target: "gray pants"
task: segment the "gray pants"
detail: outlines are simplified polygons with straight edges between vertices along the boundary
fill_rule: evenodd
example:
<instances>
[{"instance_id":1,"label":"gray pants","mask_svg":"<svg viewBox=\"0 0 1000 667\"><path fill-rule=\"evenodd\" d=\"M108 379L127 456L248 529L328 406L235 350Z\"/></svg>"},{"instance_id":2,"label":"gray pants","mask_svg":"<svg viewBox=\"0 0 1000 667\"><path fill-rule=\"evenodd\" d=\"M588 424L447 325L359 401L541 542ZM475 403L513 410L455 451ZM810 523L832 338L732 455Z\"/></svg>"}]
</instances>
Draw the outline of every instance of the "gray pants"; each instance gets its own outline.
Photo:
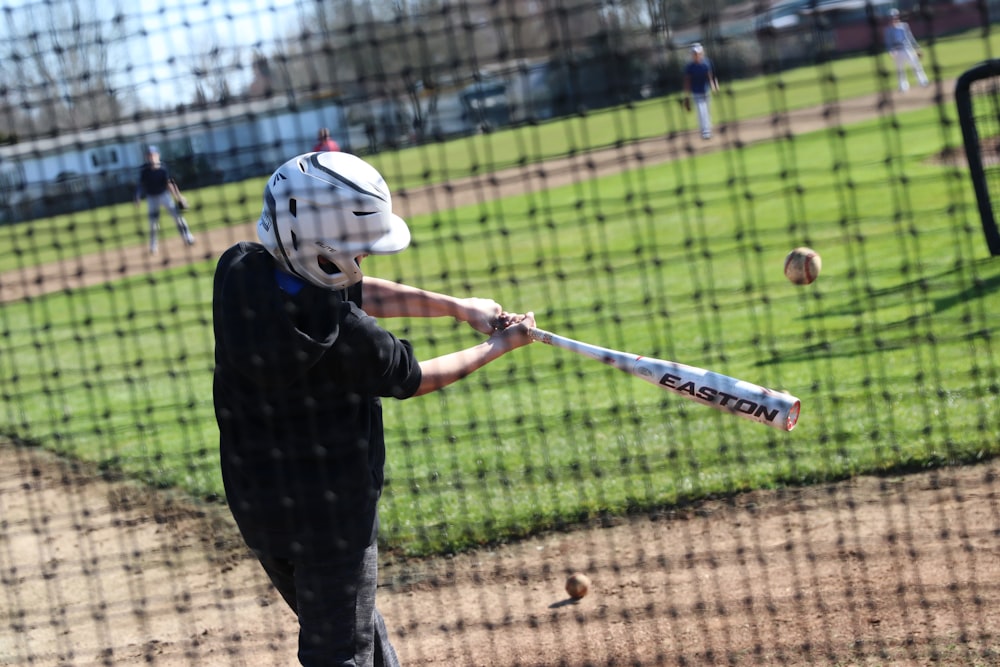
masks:
<instances>
[{"instance_id":1,"label":"gray pants","mask_svg":"<svg viewBox=\"0 0 1000 667\"><path fill-rule=\"evenodd\" d=\"M909 83L907 71L907 67L913 69L920 85L925 87L930 84L928 78L922 66L918 53L914 48L908 46L895 48L890 52L895 62L897 70L898 85L899 91L906 92L909 88Z\"/></svg>"},{"instance_id":2,"label":"gray pants","mask_svg":"<svg viewBox=\"0 0 1000 667\"><path fill-rule=\"evenodd\" d=\"M194 244L194 238L185 219L181 214L169 192L165 192L158 195L147 195L147 201L149 224L149 243L150 251L155 253L157 249L160 211L161 207L166 209L173 219L179 232L188 245Z\"/></svg>"},{"instance_id":3,"label":"gray pants","mask_svg":"<svg viewBox=\"0 0 1000 667\"><path fill-rule=\"evenodd\" d=\"M707 92L703 94L693 94L692 96L695 106L699 123L699 127L703 138L707 138L711 137L712 131L712 126L709 105L709 96Z\"/></svg>"},{"instance_id":4,"label":"gray pants","mask_svg":"<svg viewBox=\"0 0 1000 667\"><path fill-rule=\"evenodd\" d=\"M375 606L378 554L377 545L373 544L362 552L315 560L309 558L279 559L254 551L276 588L299 618L299 662L305 667L399 667L398 658L390 642L384 620Z\"/></svg>"}]
</instances>

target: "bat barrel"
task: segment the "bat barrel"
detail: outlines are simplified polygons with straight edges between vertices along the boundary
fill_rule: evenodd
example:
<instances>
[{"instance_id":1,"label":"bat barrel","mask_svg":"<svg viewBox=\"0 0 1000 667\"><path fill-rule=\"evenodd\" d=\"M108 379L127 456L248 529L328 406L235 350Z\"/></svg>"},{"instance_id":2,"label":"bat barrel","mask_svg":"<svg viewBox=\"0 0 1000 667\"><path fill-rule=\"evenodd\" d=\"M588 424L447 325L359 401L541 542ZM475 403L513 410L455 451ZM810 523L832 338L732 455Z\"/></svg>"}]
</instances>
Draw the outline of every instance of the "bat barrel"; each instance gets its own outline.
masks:
<instances>
[{"instance_id":1,"label":"bat barrel","mask_svg":"<svg viewBox=\"0 0 1000 667\"><path fill-rule=\"evenodd\" d=\"M528 334L536 341L569 350L614 367L682 397L736 416L784 431L791 431L797 424L801 407L801 401L790 394L777 391L711 371L674 362L645 357L584 343L539 329L532 329Z\"/></svg>"},{"instance_id":2,"label":"bat barrel","mask_svg":"<svg viewBox=\"0 0 1000 667\"><path fill-rule=\"evenodd\" d=\"M769 389L749 382L711 371L674 362L641 357L637 362L634 374L670 392L699 403L748 420L764 424L783 431L791 431L797 423L801 407L800 400L788 393Z\"/></svg>"}]
</instances>

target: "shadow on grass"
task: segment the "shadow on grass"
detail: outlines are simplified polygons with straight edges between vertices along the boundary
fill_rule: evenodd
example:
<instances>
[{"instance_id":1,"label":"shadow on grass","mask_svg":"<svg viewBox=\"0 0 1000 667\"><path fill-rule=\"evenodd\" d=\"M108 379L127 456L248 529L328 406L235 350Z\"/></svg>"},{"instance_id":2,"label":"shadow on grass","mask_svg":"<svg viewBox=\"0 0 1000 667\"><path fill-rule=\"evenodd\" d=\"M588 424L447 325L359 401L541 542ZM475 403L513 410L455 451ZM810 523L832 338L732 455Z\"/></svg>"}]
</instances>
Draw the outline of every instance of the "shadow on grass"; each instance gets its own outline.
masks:
<instances>
[{"instance_id":1,"label":"shadow on grass","mask_svg":"<svg viewBox=\"0 0 1000 667\"><path fill-rule=\"evenodd\" d=\"M889 322L879 323L866 322L850 329L827 332L821 340L802 346L797 350L783 350L781 355L759 361L757 366L766 366L791 361L806 361L818 358L852 357L873 352L900 350L916 345L929 343L934 336L933 323L939 315L964 304L985 299L1000 290L1000 274L974 280L965 288L948 295L926 298L932 285L946 285L938 290L943 292L948 282L957 282L957 276L976 265L993 268L997 260L988 258L930 276L867 292L865 296L839 308L825 308L804 316L805 320L821 322L836 317L861 317L870 312L889 309L912 303L929 306L922 312ZM969 322L964 338L989 338L989 332L982 329L974 329ZM809 332L808 337L818 337L819 332Z\"/></svg>"}]
</instances>

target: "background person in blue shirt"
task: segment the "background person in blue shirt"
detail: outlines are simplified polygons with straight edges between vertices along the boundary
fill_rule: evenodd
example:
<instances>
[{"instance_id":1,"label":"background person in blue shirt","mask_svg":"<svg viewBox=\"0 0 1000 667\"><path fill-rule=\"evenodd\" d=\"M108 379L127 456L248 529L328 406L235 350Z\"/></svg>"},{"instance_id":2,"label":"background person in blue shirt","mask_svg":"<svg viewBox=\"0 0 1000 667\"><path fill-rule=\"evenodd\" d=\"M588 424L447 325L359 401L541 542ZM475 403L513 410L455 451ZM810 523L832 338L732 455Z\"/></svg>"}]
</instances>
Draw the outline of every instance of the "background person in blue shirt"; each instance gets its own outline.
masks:
<instances>
[{"instance_id":1,"label":"background person in blue shirt","mask_svg":"<svg viewBox=\"0 0 1000 667\"><path fill-rule=\"evenodd\" d=\"M893 58L896 64L898 80L898 89L902 92L908 91L909 85L907 67L913 68L920 85L926 87L929 82L920 61L922 52L907 23L901 21L898 9L892 9L890 13L891 23L885 30L884 40L887 51Z\"/></svg>"},{"instance_id":2,"label":"background person in blue shirt","mask_svg":"<svg viewBox=\"0 0 1000 667\"><path fill-rule=\"evenodd\" d=\"M702 139L710 139L712 135L712 128L709 104L709 97L711 92L718 92L719 88L709 61L704 55L704 50L701 44L697 43L691 46L691 60L684 68L684 90L686 95L692 99L697 112Z\"/></svg>"}]
</instances>

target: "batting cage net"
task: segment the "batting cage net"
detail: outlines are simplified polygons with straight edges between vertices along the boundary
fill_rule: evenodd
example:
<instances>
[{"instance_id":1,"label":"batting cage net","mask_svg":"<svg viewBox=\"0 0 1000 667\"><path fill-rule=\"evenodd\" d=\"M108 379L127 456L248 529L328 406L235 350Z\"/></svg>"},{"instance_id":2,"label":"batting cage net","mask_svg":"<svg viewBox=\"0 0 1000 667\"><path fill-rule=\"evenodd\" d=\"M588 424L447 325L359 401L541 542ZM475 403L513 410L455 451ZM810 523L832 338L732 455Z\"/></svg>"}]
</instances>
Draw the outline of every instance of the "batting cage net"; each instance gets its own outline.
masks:
<instances>
[{"instance_id":1,"label":"batting cage net","mask_svg":"<svg viewBox=\"0 0 1000 667\"><path fill-rule=\"evenodd\" d=\"M105 3L17 0L3 4L0 79L0 369L3 415L0 467L0 665L245 665L310 664L498 665L982 665L1000 662L1000 505L998 501L1000 268L983 236L982 194L991 183L998 135L995 75L963 88L968 110L960 114L955 82L997 54L993 4L977 2L807 0L775 3L549 0ZM588 355L529 338L529 327L604 349ZM979 150L965 154L970 125ZM616 350L634 359L610 368Z\"/></svg>"}]
</instances>

